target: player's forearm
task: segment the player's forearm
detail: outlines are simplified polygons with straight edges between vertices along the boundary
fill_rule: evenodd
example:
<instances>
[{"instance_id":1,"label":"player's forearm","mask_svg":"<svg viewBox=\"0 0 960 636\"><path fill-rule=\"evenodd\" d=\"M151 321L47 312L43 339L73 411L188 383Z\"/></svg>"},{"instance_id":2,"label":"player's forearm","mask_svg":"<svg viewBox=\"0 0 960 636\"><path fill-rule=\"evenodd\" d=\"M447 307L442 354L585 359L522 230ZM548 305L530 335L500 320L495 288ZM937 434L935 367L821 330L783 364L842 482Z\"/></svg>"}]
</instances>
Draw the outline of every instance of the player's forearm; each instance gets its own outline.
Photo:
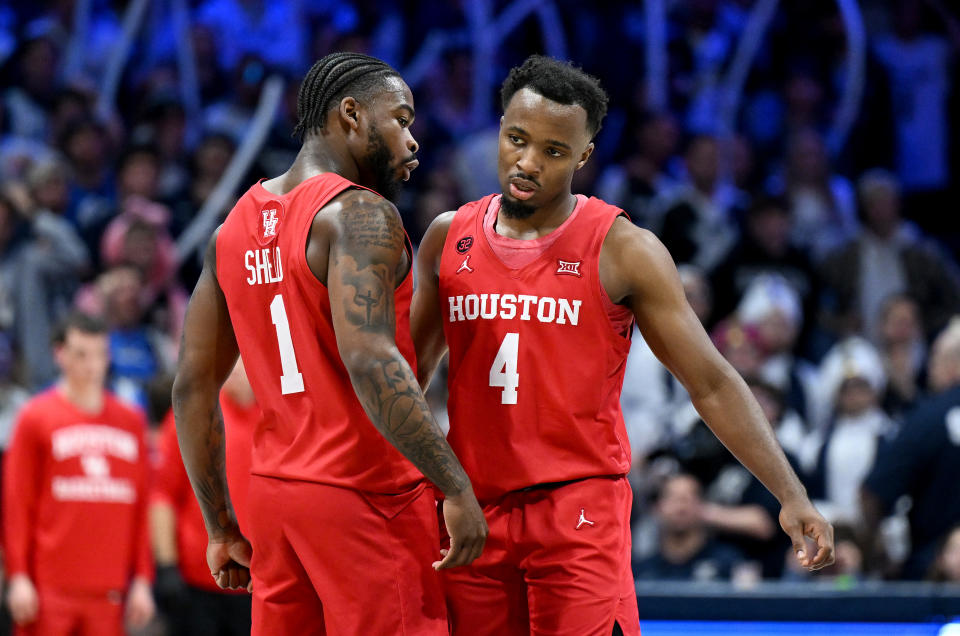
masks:
<instances>
[{"instance_id":1,"label":"player's forearm","mask_svg":"<svg viewBox=\"0 0 960 636\"><path fill-rule=\"evenodd\" d=\"M163 502L153 502L149 508L150 533L154 559L159 566L173 565L177 563L177 551L175 527L176 523L175 512L170 504Z\"/></svg>"},{"instance_id":2,"label":"player's forearm","mask_svg":"<svg viewBox=\"0 0 960 636\"><path fill-rule=\"evenodd\" d=\"M216 397L217 391L212 392L213 398L209 398L210 391L204 391L178 374L173 393L173 404L179 445L184 465L202 512L209 537L221 536L237 528L237 521L230 501L225 470L225 436L222 414Z\"/></svg>"},{"instance_id":3,"label":"player's forearm","mask_svg":"<svg viewBox=\"0 0 960 636\"><path fill-rule=\"evenodd\" d=\"M447 496L457 495L471 488L469 479L428 408L416 377L407 362L395 348L387 351L357 356L358 362L347 366L357 395L369 418L382 435Z\"/></svg>"},{"instance_id":4,"label":"player's forearm","mask_svg":"<svg viewBox=\"0 0 960 636\"><path fill-rule=\"evenodd\" d=\"M426 391L446 351L445 345L441 342L438 346L434 342L431 347L422 349L417 346L417 379L422 391Z\"/></svg>"},{"instance_id":5,"label":"player's forearm","mask_svg":"<svg viewBox=\"0 0 960 636\"><path fill-rule=\"evenodd\" d=\"M720 440L748 470L756 476L778 500L781 504L799 497L806 498L806 491L787 460L775 436L773 429L766 419L759 405L740 376L731 369L714 387L710 392L693 398L694 405L703 419Z\"/></svg>"}]
</instances>

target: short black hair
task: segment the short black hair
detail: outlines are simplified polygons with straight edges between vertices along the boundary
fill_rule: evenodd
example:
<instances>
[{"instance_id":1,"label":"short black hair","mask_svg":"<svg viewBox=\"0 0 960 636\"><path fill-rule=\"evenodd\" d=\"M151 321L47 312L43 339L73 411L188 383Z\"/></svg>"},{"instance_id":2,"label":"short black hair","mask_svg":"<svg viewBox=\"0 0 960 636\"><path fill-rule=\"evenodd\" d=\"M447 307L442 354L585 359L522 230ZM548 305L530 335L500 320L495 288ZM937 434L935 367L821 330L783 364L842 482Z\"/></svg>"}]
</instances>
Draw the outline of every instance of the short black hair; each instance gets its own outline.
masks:
<instances>
[{"instance_id":1,"label":"short black hair","mask_svg":"<svg viewBox=\"0 0 960 636\"><path fill-rule=\"evenodd\" d=\"M86 334L97 335L108 334L108 328L103 318L79 311L75 311L70 313L57 323L52 336L53 343L60 346L65 342L67 334L70 330L75 330Z\"/></svg>"},{"instance_id":2,"label":"short black hair","mask_svg":"<svg viewBox=\"0 0 960 636\"><path fill-rule=\"evenodd\" d=\"M389 77L393 76L400 77L399 73L388 64L376 58L356 53L339 52L326 55L314 64L305 76L298 93L297 113L298 119L293 132L301 141L309 133L323 128L328 110L349 94L356 97L366 97L372 89Z\"/></svg>"},{"instance_id":3,"label":"short black hair","mask_svg":"<svg viewBox=\"0 0 960 636\"><path fill-rule=\"evenodd\" d=\"M600 129L607 110L608 96L597 78L588 74L573 64L542 55L532 55L525 60L522 65L511 69L501 88L501 104L504 112L515 93L522 89L527 88L540 95L555 102L566 105L576 104L584 108L587 114L587 126L592 138Z\"/></svg>"}]
</instances>

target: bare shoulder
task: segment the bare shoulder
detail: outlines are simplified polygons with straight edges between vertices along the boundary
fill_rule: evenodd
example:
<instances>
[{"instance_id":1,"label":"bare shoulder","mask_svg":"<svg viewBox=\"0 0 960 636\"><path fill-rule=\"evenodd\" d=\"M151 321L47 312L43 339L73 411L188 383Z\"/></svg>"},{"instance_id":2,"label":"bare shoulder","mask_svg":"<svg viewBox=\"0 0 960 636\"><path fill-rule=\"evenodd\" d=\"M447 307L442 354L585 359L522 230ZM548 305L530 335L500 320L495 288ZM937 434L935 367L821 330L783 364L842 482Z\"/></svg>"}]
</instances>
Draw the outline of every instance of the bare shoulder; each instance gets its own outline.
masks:
<instances>
[{"instance_id":1,"label":"bare shoulder","mask_svg":"<svg viewBox=\"0 0 960 636\"><path fill-rule=\"evenodd\" d=\"M635 225L624 216L620 216L615 219L605 238L602 249L605 252L611 251L615 253L622 251L656 251L660 249L665 249L660 240L650 231Z\"/></svg>"},{"instance_id":2,"label":"bare shoulder","mask_svg":"<svg viewBox=\"0 0 960 636\"><path fill-rule=\"evenodd\" d=\"M612 301L619 303L629 296L635 296L649 286L661 283L664 277L676 276L676 268L669 252L660 240L650 231L635 225L624 217L618 217L611 226L603 242L600 257L600 270L602 283Z\"/></svg>"},{"instance_id":3,"label":"bare shoulder","mask_svg":"<svg viewBox=\"0 0 960 636\"><path fill-rule=\"evenodd\" d=\"M446 211L435 217L426 230L419 245L417 257L420 278L429 274L435 277L439 272L440 260L448 232L456 211Z\"/></svg>"},{"instance_id":4,"label":"bare shoulder","mask_svg":"<svg viewBox=\"0 0 960 636\"><path fill-rule=\"evenodd\" d=\"M334 198L314 219L314 229L323 229L327 231L329 239L343 241L345 246L351 250L380 249L404 251L404 232L401 218L396 208L392 203L380 196L367 190L351 188Z\"/></svg>"}]
</instances>

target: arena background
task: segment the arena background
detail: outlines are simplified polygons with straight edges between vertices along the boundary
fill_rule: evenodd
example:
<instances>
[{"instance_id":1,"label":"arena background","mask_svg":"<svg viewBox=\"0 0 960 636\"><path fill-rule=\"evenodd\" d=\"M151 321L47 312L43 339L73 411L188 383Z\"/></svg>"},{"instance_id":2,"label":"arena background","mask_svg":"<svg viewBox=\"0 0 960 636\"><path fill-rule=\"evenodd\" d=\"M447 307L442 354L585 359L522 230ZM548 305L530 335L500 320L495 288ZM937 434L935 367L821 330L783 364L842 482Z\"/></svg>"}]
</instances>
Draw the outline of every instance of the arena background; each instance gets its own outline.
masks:
<instances>
[{"instance_id":1,"label":"arena background","mask_svg":"<svg viewBox=\"0 0 960 636\"><path fill-rule=\"evenodd\" d=\"M861 481L884 472L874 463L927 399L929 346L960 309L958 195L960 112L960 7L946 0L776 2L771 0L526 1L167 0L15 2L0 5L0 442L4 447L20 404L56 378L49 342L50 327L74 306L106 315L116 337L111 387L158 424L169 407L169 387L185 302L199 272L199 250L241 192L257 179L284 171L299 147L292 135L298 81L314 60L335 49L363 52L385 59L401 72L415 94L421 164L397 203L415 243L435 215L497 189L495 163L499 85L509 69L534 52L570 60L601 79L612 100L591 161L576 176L575 189L618 205L669 245L715 342L770 404L780 438L817 501L838 527L838 565L815 576L751 557L762 543L767 557L777 544L762 519L739 536L721 521L730 512L766 510L744 477L704 431L685 399L636 337L622 402L635 456L635 568L644 634L957 634L958 626L939 627L960 613L960 539L949 541L960 494L960 478L923 495L943 501L936 554L922 573L906 574L912 524L910 496L899 497L880 524L859 510ZM666 584L649 578L667 520L656 503L665 476L682 470L701 480L692 515L717 552ZM867 411L845 412L836 395L856 377L872 396ZM442 417L445 398L442 380L430 389L431 404ZM853 272L872 248L877 269ZM773 622L693 624L696 620Z\"/></svg>"}]
</instances>

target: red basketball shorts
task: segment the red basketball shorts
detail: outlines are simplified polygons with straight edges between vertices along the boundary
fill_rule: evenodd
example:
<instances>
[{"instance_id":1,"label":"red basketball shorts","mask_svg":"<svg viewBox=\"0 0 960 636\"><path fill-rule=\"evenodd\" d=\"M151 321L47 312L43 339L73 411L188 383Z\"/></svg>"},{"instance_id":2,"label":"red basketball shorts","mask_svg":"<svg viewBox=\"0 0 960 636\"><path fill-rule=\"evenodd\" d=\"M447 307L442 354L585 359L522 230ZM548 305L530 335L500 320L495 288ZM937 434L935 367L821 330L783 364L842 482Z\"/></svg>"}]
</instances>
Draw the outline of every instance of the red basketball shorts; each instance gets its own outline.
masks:
<instances>
[{"instance_id":1,"label":"red basketball shorts","mask_svg":"<svg viewBox=\"0 0 960 636\"><path fill-rule=\"evenodd\" d=\"M90 595L64 592L58 590L38 589L39 608L36 620L28 625L14 628L14 636L125 636L123 599L120 593Z\"/></svg>"},{"instance_id":2,"label":"red basketball shorts","mask_svg":"<svg viewBox=\"0 0 960 636\"><path fill-rule=\"evenodd\" d=\"M252 475L249 488L249 535L253 548L251 571L253 582L252 635L325 634L340 636L379 634L447 635L448 629L440 578L430 564L440 558L434 492L422 485L410 492L398 495L377 495L310 482L284 480Z\"/></svg>"},{"instance_id":3,"label":"red basketball shorts","mask_svg":"<svg viewBox=\"0 0 960 636\"><path fill-rule=\"evenodd\" d=\"M454 636L560 635L609 636L616 620L626 636L640 636L639 617L630 563L631 541L629 520L632 501L632 491L626 478L591 478L552 488L537 488L508 494L483 509L491 530L483 553L471 566L444 571L444 587Z\"/></svg>"}]
</instances>

